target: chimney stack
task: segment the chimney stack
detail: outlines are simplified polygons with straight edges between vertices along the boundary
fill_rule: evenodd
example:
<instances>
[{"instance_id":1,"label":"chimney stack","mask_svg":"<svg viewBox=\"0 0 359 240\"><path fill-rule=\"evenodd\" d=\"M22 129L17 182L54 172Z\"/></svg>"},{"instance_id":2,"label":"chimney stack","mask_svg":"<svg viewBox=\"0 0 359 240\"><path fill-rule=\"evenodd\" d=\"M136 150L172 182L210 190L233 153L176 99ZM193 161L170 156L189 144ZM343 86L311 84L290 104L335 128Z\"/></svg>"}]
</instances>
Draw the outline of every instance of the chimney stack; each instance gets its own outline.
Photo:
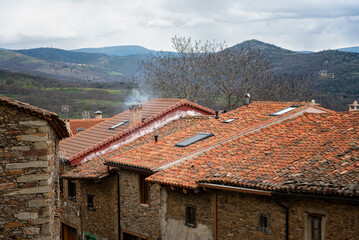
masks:
<instances>
[{"instance_id":1,"label":"chimney stack","mask_svg":"<svg viewBox=\"0 0 359 240\"><path fill-rule=\"evenodd\" d=\"M349 107L349 111L359 111L359 105L356 99L353 103L354 104L350 104L348 105Z\"/></svg>"},{"instance_id":2,"label":"chimney stack","mask_svg":"<svg viewBox=\"0 0 359 240\"><path fill-rule=\"evenodd\" d=\"M96 111L95 113L94 111L95 117L95 119L102 119L102 112L100 111Z\"/></svg>"},{"instance_id":3,"label":"chimney stack","mask_svg":"<svg viewBox=\"0 0 359 240\"><path fill-rule=\"evenodd\" d=\"M138 105L131 105L129 108L130 115L129 118L129 125L132 125L142 120L142 105L140 104L136 104Z\"/></svg>"}]
</instances>

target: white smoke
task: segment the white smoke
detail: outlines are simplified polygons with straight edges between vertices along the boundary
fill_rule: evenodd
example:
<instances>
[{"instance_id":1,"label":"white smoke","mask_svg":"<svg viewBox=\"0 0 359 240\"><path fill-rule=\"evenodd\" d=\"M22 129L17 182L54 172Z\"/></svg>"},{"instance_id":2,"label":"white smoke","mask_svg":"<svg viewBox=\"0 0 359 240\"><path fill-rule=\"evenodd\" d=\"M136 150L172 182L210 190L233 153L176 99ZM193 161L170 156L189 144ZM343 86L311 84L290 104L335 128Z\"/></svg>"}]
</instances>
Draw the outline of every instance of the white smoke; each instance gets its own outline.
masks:
<instances>
[{"instance_id":1,"label":"white smoke","mask_svg":"<svg viewBox=\"0 0 359 240\"><path fill-rule=\"evenodd\" d=\"M148 94L144 93L142 93L136 89L132 89L132 91L130 95L127 98L125 102L125 105L130 106L130 105L141 104L145 102L152 97Z\"/></svg>"}]
</instances>

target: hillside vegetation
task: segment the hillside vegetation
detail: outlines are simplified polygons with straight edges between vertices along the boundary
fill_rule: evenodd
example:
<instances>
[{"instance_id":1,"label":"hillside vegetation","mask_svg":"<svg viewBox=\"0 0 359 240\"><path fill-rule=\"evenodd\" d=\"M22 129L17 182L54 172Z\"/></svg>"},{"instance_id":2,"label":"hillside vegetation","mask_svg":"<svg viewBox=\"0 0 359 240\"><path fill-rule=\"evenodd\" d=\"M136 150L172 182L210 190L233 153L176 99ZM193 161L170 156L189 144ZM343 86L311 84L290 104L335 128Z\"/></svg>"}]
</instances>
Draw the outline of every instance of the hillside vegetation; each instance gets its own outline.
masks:
<instances>
[{"instance_id":1,"label":"hillside vegetation","mask_svg":"<svg viewBox=\"0 0 359 240\"><path fill-rule=\"evenodd\" d=\"M25 102L29 103L35 106L49 110L58 114L63 118L82 118L81 113L85 110L89 110L93 118L93 111L100 110L103 112L105 117L110 117L126 109L125 100L130 93L134 85L130 83L117 82L113 83L80 83L64 81L25 74L9 72L9 71L0 70L0 95L7 96ZM62 105L70 105L70 113L62 113Z\"/></svg>"}]
</instances>

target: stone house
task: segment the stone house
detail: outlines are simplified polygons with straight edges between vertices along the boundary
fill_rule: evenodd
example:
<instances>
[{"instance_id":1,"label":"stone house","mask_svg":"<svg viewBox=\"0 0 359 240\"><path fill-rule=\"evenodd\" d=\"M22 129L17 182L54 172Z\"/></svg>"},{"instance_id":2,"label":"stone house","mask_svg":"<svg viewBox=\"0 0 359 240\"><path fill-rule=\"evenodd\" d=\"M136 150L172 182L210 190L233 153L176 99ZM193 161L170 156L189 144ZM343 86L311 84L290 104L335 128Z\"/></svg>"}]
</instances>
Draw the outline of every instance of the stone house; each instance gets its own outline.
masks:
<instances>
[{"instance_id":1,"label":"stone house","mask_svg":"<svg viewBox=\"0 0 359 240\"><path fill-rule=\"evenodd\" d=\"M112 173L108 171L108 167L103 164L104 160L102 156L110 156L114 153L127 149L126 144L131 146L131 142L139 138L144 137L149 133L153 133L165 125L184 117L191 116L194 118L209 115L215 115L214 111L186 100L176 99L151 99L142 105L131 106L129 110L71 137L60 144L60 148L64 153L65 158L74 166L79 165L72 171L78 173L77 176L68 176L68 166L63 168L62 208L63 212L61 216L62 226L65 232L72 236L78 235L79 237L98 236L109 239L117 239L119 235L118 226L118 187L117 180L118 176L116 172ZM100 224L93 219L107 219L106 223ZM87 173L83 177L80 172L84 170ZM110 207L106 209L107 203L111 203ZM102 194L103 190L108 194Z\"/></svg>"},{"instance_id":2,"label":"stone house","mask_svg":"<svg viewBox=\"0 0 359 240\"><path fill-rule=\"evenodd\" d=\"M59 203L59 197L57 188L59 176L58 175L58 146L61 139L68 137L68 133L65 124L56 114L6 97L0 96L0 239L58 239L60 229L57 214L57 210Z\"/></svg>"},{"instance_id":3,"label":"stone house","mask_svg":"<svg viewBox=\"0 0 359 240\"><path fill-rule=\"evenodd\" d=\"M77 179L88 184L95 180L100 181L108 177L117 175L117 198L111 200L107 195L93 195L94 205L99 206L106 201L118 207L117 218L114 223L118 224L116 235L120 239L238 239L238 235L246 239L253 235L265 239L272 239L285 231L285 226L280 221L283 211L288 211L278 197L271 197L272 193L262 192L252 186L230 188L225 186L221 188L209 187L215 184L202 182L214 172L215 177L224 175L216 170L226 171L228 163L226 159L235 158L239 159L253 151L249 148L243 151L240 156L235 150L240 149L236 141L250 134L256 136L264 133L284 122L281 126L287 127L288 121L299 118L303 115L323 113L336 114L332 111L321 108L313 103L295 103L255 102L249 105L216 117L198 117L194 119L183 118L166 125L158 130L154 135L142 137L102 158L96 159L78 167L64 176L68 179ZM279 226L274 235L273 230L268 228L269 219L277 221ZM264 145L260 145L256 151L269 157L269 152L263 151ZM273 215L264 211L268 205L274 209ZM256 223L254 232L249 224ZM100 233L93 232L97 237L102 238ZM262 205L250 205L256 201ZM262 179L258 177L257 184L261 183ZM228 218L234 213L236 218ZM104 161L107 168L101 166ZM275 143L275 138L268 142ZM248 214L255 212L255 217ZM260 208L263 212L257 212ZM240 235L238 231L245 233ZM201 162L202 157L205 161Z\"/></svg>"}]
</instances>

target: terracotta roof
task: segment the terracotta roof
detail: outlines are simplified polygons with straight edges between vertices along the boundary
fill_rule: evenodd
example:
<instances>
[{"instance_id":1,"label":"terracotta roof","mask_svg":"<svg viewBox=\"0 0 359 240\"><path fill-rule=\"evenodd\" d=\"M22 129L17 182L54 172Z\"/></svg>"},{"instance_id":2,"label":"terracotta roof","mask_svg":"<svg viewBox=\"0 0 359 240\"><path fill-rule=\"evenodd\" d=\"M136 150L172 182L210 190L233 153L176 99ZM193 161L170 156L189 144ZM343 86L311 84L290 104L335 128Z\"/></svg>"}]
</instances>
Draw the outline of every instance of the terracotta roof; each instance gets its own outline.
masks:
<instances>
[{"instance_id":1,"label":"terracotta roof","mask_svg":"<svg viewBox=\"0 0 359 240\"><path fill-rule=\"evenodd\" d=\"M60 143L60 151L71 161L84 156L91 152L115 141L126 135L130 134L134 131L158 119L172 111L185 107L190 108L186 110L196 110L197 114L199 111L203 114L214 114L213 110L201 106L195 103L182 99L151 99L142 104L142 117L146 119L142 122L139 122L130 127L128 123L118 127L112 131L107 130L112 126L126 120L129 120L129 110L123 112L111 118L65 140Z\"/></svg>"},{"instance_id":2,"label":"terracotta roof","mask_svg":"<svg viewBox=\"0 0 359 240\"><path fill-rule=\"evenodd\" d=\"M47 121L52 127L56 133L60 140L61 139L68 137L69 135L64 121L58 117L55 113L33 106L29 104L18 101L7 97L1 96L0 97L0 104L5 105L12 108L16 108L20 110L21 111L31 114Z\"/></svg>"},{"instance_id":3,"label":"terracotta roof","mask_svg":"<svg viewBox=\"0 0 359 240\"><path fill-rule=\"evenodd\" d=\"M174 134L202 121L212 117L206 116L196 116L194 117L184 117L167 124L163 127L156 130L151 134L147 134L124 146L120 148L101 157L98 157L81 165L78 166L72 170L62 176L62 177L66 178L83 179L95 179L100 178L108 174L108 167L104 165L105 159L144 145L154 141L154 136L155 134L159 136L159 140L168 135Z\"/></svg>"},{"instance_id":4,"label":"terracotta roof","mask_svg":"<svg viewBox=\"0 0 359 240\"><path fill-rule=\"evenodd\" d=\"M215 148L219 145L237 138L246 133L257 130L289 117L301 114L305 111L312 111L317 109L308 103L276 102L255 102L251 104L237 109L222 115L217 119L213 118L208 120L202 120L180 132L168 136L163 138L157 143L150 143L138 148L133 149L125 153L110 158L106 158L106 163L114 165L138 168L156 172L164 169L194 156L210 149ZM174 145L179 142L197 134L201 132L213 133L214 136L186 147L182 148L175 147ZM294 105L301 106L296 109L279 116L270 116L270 114ZM232 118L236 120L230 123L223 123L223 121Z\"/></svg>"},{"instance_id":5,"label":"terracotta roof","mask_svg":"<svg viewBox=\"0 0 359 240\"><path fill-rule=\"evenodd\" d=\"M102 122L107 120L107 118L103 118L99 119L67 119L66 122L68 122L70 125L70 135L72 136L77 134L78 133L77 130L79 128L87 129L96 125Z\"/></svg>"},{"instance_id":6,"label":"terracotta roof","mask_svg":"<svg viewBox=\"0 0 359 240\"><path fill-rule=\"evenodd\" d=\"M336 114L308 114L273 125L256 132L248 134L167 169L152 175L147 180L163 184L191 188L198 187L198 183L211 183L278 192L285 192L330 195L359 196L359 113L340 113Z\"/></svg>"}]
</instances>

